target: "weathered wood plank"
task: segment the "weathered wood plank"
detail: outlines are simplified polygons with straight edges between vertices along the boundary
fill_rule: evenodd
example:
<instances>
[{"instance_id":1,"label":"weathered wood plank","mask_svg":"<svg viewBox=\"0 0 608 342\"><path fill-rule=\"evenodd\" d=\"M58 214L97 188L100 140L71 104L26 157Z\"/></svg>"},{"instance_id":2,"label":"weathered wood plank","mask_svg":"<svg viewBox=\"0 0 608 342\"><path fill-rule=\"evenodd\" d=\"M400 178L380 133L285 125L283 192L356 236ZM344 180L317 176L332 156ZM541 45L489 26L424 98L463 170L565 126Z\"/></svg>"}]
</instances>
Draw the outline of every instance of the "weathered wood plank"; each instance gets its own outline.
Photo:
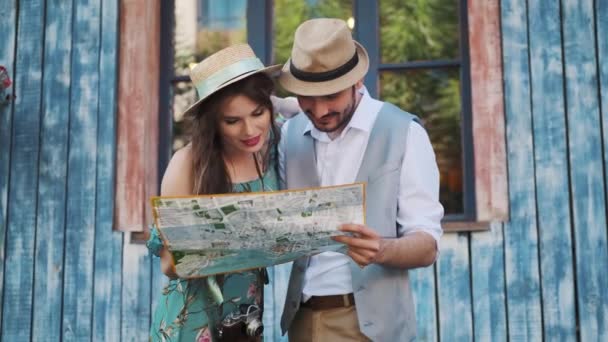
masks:
<instances>
[{"instance_id":1,"label":"weathered wood plank","mask_svg":"<svg viewBox=\"0 0 608 342\"><path fill-rule=\"evenodd\" d=\"M275 325L275 306L280 305L279 303L275 302L274 298L275 276L275 272L274 267L268 267L267 269L269 280L269 284L264 286L264 311L263 315L264 333L264 341L274 341L276 336L280 336L280 327L277 328Z\"/></svg>"},{"instance_id":2,"label":"weathered wood plank","mask_svg":"<svg viewBox=\"0 0 608 342\"><path fill-rule=\"evenodd\" d=\"M502 220L508 219L508 208L507 170L505 144L505 135L503 103L502 72L500 37L500 10L498 1L467 1L468 11L468 26L471 73L471 88L475 162L475 179L477 220L481 221Z\"/></svg>"},{"instance_id":3,"label":"weathered wood plank","mask_svg":"<svg viewBox=\"0 0 608 342\"><path fill-rule=\"evenodd\" d=\"M46 9L44 52L43 101L39 170L38 177L38 204L34 287L32 340L61 340L61 315L57 314L62 305L64 245L66 201L66 191L69 115L70 111L71 59L72 1L55 1L47 2Z\"/></svg>"},{"instance_id":4,"label":"weathered wood plank","mask_svg":"<svg viewBox=\"0 0 608 342\"><path fill-rule=\"evenodd\" d=\"M597 54L598 56L598 69L600 81L600 97L602 120L604 151L604 166L605 170L608 170L608 1L604 0L599 0L595 2L596 6L595 10L596 16L596 40L598 48ZM608 172L605 172L607 188L608 193ZM606 227L607 233L608 235L608 227Z\"/></svg>"},{"instance_id":5,"label":"weathered wood plank","mask_svg":"<svg viewBox=\"0 0 608 342\"><path fill-rule=\"evenodd\" d=\"M141 57L143 53L145 40L144 27L145 17L141 14L144 10L143 5L136 1L122 1L120 5L120 51L119 62L122 72L119 81L117 129L117 146L115 222L117 229L125 231L139 231L143 230L144 204L144 187L145 181L144 177L145 157L144 152L145 120L140 116L132 114L137 112L144 116L146 112L144 96L144 91L141 87L142 83L139 79L145 74Z\"/></svg>"},{"instance_id":6,"label":"weathered wood plank","mask_svg":"<svg viewBox=\"0 0 608 342\"><path fill-rule=\"evenodd\" d=\"M507 154L509 169L508 175L510 199L510 221L504 225L505 263L505 272L507 303L508 330L509 338L518 341L537 341L542 339L542 324L538 259L538 242L536 221L533 146L531 119L526 2L522 0L503 0L501 4L503 50Z\"/></svg>"},{"instance_id":7,"label":"weathered wood plank","mask_svg":"<svg viewBox=\"0 0 608 342\"><path fill-rule=\"evenodd\" d=\"M97 161L95 227L94 285L93 302L93 314L92 341L120 341L121 321L122 261L122 247L123 238L122 233L113 231L112 223L114 204L115 141L116 131L116 111L117 103L116 96L118 65L118 2L114 0L103 0L101 7L101 47L99 65L99 104L97 140Z\"/></svg>"},{"instance_id":8,"label":"weathered wood plank","mask_svg":"<svg viewBox=\"0 0 608 342\"><path fill-rule=\"evenodd\" d=\"M565 108L564 107L564 82L561 41L560 3L553 1L529 0L528 5L530 57L530 75L532 91L532 101L536 191L537 221L539 233L543 323L544 338L553 341L576 340L576 312L574 296L574 279L570 208Z\"/></svg>"},{"instance_id":9,"label":"weathered wood plank","mask_svg":"<svg viewBox=\"0 0 608 342\"><path fill-rule=\"evenodd\" d=\"M430 342L438 340L437 321L437 310L435 272L435 267L429 267L421 269L416 269L409 272L409 277L414 299L416 309L417 331L417 340Z\"/></svg>"},{"instance_id":10,"label":"weathered wood plank","mask_svg":"<svg viewBox=\"0 0 608 342\"><path fill-rule=\"evenodd\" d=\"M156 309L162 292L164 288L167 284L169 280L162 272L161 269L160 258L156 257L149 253L149 257L151 260L151 278L152 276L151 285L151 306L150 316L151 322L154 315Z\"/></svg>"},{"instance_id":11,"label":"weathered wood plank","mask_svg":"<svg viewBox=\"0 0 608 342\"><path fill-rule=\"evenodd\" d=\"M14 70L15 76L14 89L17 96L14 104L13 115L19 120L13 120L11 133L12 137L11 147L10 182L8 191L6 252L4 281L2 325L1 341L28 341L31 336L32 303L34 260L34 250L36 223L36 211L39 146L43 53L42 49L44 30L44 4L40 1L20 1L18 7L17 46ZM9 4L9 8L16 6Z\"/></svg>"},{"instance_id":12,"label":"weathered wood plank","mask_svg":"<svg viewBox=\"0 0 608 342\"><path fill-rule=\"evenodd\" d=\"M503 227L501 223L492 223L490 231L475 233L471 233L471 261L473 310L474 332L475 341L507 341L507 325L506 318L505 297Z\"/></svg>"},{"instance_id":13,"label":"weathered wood plank","mask_svg":"<svg viewBox=\"0 0 608 342\"><path fill-rule=\"evenodd\" d=\"M468 233L445 234L441 241L441 255L437 263L437 280L438 296L439 318L439 332L441 341L473 341L473 328L471 300L471 291L469 257L468 252L469 248Z\"/></svg>"},{"instance_id":14,"label":"weathered wood plank","mask_svg":"<svg viewBox=\"0 0 608 342\"><path fill-rule=\"evenodd\" d=\"M288 340L286 335L282 336L281 332L280 321L284 306L292 263L292 262L275 266L269 269L268 267L270 283L268 287L264 289L264 294L265 310L263 319L264 319L265 328L264 337L265 341L278 341L285 342Z\"/></svg>"},{"instance_id":15,"label":"weathered wood plank","mask_svg":"<svg viewBox=\"0 0 608 342\"><path fill-rule=\"evenodd\" d=\"M579 319L579 335L582 341L597 341L608 340L608 297L605 292L608 287L608 250L607 246L605 188L603 171L601 126L598 95L598 83L593 4L594 0L563 0L562 5L564 56L566 75L566 105L568 124L568 140L570 163L570 176L572 196L572 211L575 248L577 296Z\"/></svg>"},{"instance_id":16,"label":"weathered wood plank","mask_svg":"<svg viewBox=\"0 0 608 342\"><path fill-rule=\"evenodd\" d=\"M5 239L6 235L7 217L7 207L11 150L11 142L12 118L13 108L12 103L0 105L0 331L2 322L2 297L4 286ZM11 80L15 80L15 61L17 17L17 0L0 0L0 18L4 18L0 21L0 65L3 65L7 70ZM14 86L8 89L13 90Z\"/></svg>"},{"instance_id":17,"label":"weathered wood plank","mask_svg":"<svg viewBox=\"0 0 608 342\"><path fill-rule=\"evenodd\" d=\"M119 79L117 145L116 204L116 228L125 231L142 231L151 217L147 198L157 192L158 183L157 179L158 101L150 101L150 97L158 95L160 26L160 0L147 1L138 0L120 2L121 29L120 40L120 56L119 61L122 72Z\"/></svg>"},{"instance_id":18,"label":"weathered wood plank","mask_svg":"<svg viewBox=\"0 0 608 342\"><path fill-rule=\"evenodd\" d=\"M121 311L122 281L123 277L122 266L123 234L120 232L113 232L111 223L108 219L109 216L102 216L109 209L100 207L96 218L95 265L93 303L93 314L92 341L119 341L121 330ZM108 202L109 206L113 202Z\"/></svg>"},{"instance_id":19,"label":"weathered wood plank","mask_svg":"<svg viewBox=\"0 0 608 342\"><path fill-rule=\"evenodd\" d=\"M71 104L69 139L66 236L65 247L65 266L63 308L63 340L91 340L92 332L93 275L96 212L97 128L99 93L100 10L100 2L96 0L90 1L74 1L72 77Z\"/></svg>"},{"instance_id":20,"label":"weathered wood plank","mask_svg":"<svg viewBox=\"0 0 608 342\"><path fill-rule=\"evenodd\" d=\"M158 195L160 191L158 169L159 145L159 101L148 101L146 111L144 143L145 166L144 169L145 184L144 191L144 200L145 206L142 220L144 230L151 223L153 215L151 206L149 202L150 197ZM145 57L145 79L141 84L146 94L159 94L160 53L160 4L161 0L146 0L144 3L145 9L147 40L145 54L141 54Z\"/></svg>"},{"instance_id":21,"label":"weathered wood plank","mask_svg":"<svg viewBox=\"0 0 608 342\"><path fill-rule=\"evenodd\" d=\"M146 340L149 335L150 326L151 290L150 282L151 276L151 262L148 250L144 244L130 242L130 234L125 234L123 250L123 257L122 272L123 278L121 320L122 321L121 334L121 341L139 341Z\"/></svg>"}]
</instances>

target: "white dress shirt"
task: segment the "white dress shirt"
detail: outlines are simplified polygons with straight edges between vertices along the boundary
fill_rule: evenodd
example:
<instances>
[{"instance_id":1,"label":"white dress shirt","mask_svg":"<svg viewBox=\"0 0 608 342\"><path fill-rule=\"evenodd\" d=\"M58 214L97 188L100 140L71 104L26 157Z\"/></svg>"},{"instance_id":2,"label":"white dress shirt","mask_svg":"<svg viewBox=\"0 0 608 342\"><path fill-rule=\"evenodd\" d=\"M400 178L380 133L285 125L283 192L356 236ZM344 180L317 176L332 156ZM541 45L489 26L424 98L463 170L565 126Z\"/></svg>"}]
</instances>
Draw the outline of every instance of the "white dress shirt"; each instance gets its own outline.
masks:
<instances>
[{"instance_id":1,"label":"white dress shirt","mask_svg":"<svg viewBox=\"0 0 608 342\"><path fill-rule=\"evenodd\" d=\"M397 221L401 226L400 236L422 231L432 236L438 243L442 233L440 222L443 215L443 208L439 201L439 174L432 146L425 130L416 123L412 123L409 129L400 177L400 186L398 198ZM360 91L362 98L351 120L338 137L333 140L324 132L319 131L309 122L304 132L310 132L315 141L318 174L322 186L347 184L355 182L359 170L372 128L383 102L371 98L364 87ZM325 252L312 257L304 278L303 301L313 296L344 294L353 292L349 264L350 257L336 252ZM279 170L281 179L285 180L285 138L279 144ZM287 134L289 120L282 126L282 135Z\"/></svg>"}]
</instances>

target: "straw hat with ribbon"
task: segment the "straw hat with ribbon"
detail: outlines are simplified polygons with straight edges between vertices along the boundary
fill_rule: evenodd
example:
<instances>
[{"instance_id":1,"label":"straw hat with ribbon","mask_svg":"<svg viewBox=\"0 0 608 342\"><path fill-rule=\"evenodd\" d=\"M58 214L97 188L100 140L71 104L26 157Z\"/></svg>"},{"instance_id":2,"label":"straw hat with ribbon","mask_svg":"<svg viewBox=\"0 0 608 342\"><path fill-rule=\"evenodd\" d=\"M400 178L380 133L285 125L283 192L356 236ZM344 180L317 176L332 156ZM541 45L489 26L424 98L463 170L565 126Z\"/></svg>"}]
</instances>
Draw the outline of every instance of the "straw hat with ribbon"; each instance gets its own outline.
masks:
<instances>
[{"instance_id":1,"label":"straw hat with ribbon","mask_svg":"<svg viewBox=\"0 0 608 342\"><path fill-rule=\"evenodd\" d=\"M369 58L366 49L353 39L350 31L345 21L339 19L323 18L307 20L296 29L291 57L285 64L278 79L282 87L295 94L305 96L320 96L333 94L348 88L363 79L369 68Z\"/></svg>"},{"instance_id":2,"label":"straw hat with ribbon","mask_svg":"<svg viewBox=\"0 0 608 342\"><path fill-rule=\"evenodd\" d=\"M193 67L190 72L190 77L198 95L198 100L183 113L186 114L193 112L202 104L204 100L219 90L240 80L258 73L264 73L272 77L274 73L278 72L280 65L265 67L261 61L256 57L251 47L246 44L238 44L223 49L211 55Z\"/></svg>"}]
</instances>

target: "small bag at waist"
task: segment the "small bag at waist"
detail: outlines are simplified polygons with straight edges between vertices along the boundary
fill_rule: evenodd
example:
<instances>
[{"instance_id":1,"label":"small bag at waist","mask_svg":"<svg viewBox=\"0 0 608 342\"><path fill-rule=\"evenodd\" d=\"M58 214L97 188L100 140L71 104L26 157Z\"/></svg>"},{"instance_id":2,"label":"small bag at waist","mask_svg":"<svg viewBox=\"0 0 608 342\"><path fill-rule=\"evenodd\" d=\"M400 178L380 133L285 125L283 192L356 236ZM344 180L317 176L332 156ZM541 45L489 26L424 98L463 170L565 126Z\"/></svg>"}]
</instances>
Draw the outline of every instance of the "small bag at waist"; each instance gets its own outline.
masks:
<instances>
[{"instance_id":1,"label":"small bag at waist","mask_svg":"<svg viewBox=\"0 0 608 342\"><path fill-rule=\"evenodd\" d=\"M309 308L315 311L318 310L325 310L337 308L348 307L355 305L354 296L351 292L350 294L340 295L318 296L312 296L308 301L301 303L301 307Z\"/></svg>"}]
</instances>

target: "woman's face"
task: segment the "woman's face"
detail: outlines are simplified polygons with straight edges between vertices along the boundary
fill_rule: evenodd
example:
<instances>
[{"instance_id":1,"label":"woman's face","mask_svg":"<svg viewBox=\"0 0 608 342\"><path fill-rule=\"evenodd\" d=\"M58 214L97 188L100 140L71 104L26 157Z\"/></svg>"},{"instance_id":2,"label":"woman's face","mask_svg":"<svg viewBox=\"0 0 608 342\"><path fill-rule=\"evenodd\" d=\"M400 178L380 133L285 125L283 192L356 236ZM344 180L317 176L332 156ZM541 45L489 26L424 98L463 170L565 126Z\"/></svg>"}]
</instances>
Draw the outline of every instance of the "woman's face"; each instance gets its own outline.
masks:
<instances>
[{"instance_id":1,"label":"woman's face","mask_svg":"<svg viewBox=\"0 0 608 342\"><path fill-rule=\"evenodd\" d=\"M260 104L256 103L244 95L237 95L229 98L225 101L222 107L222 113L219 122L219 131L227 154L253 153L259 151L263 147L267 140L270 128L271 116L270 110Z\"/></svg>"}]
</instances>

